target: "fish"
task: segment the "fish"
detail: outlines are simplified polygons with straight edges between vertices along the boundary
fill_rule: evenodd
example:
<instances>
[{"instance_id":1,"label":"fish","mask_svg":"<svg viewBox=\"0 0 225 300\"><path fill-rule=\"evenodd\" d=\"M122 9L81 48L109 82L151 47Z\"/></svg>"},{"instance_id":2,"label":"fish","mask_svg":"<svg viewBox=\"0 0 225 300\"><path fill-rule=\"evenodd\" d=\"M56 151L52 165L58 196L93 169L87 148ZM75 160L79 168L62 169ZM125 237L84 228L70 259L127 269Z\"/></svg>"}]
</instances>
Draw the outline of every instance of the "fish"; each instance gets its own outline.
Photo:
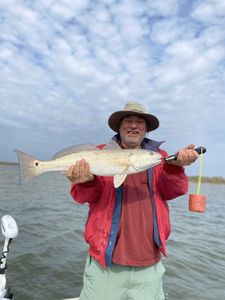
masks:
<instances>
[{"instance_id":1,"label":"fish","mask_svg":"<svg viewBox=\"0 0 225 300\"><path fill-rule=\"evenodd\" d=\"M20 184L28 182L34 178L44 173L54 171L62 171L66 172L70 166L75 164L78 161L84 159L89 163L91 174L99 176L112 176L113 178L114 187L117 188L123 183L127 175L141 172L157 165L162 162L162 155L158 152L142 149L121 149L119 145L116 142L112 141L102 149L97 148L94 144L85 144L72 146L56 153L52 158L52 160L43 161L38 159L19 150L15 150L17 155L20 167Z\"/></svg>"}]
</instances>

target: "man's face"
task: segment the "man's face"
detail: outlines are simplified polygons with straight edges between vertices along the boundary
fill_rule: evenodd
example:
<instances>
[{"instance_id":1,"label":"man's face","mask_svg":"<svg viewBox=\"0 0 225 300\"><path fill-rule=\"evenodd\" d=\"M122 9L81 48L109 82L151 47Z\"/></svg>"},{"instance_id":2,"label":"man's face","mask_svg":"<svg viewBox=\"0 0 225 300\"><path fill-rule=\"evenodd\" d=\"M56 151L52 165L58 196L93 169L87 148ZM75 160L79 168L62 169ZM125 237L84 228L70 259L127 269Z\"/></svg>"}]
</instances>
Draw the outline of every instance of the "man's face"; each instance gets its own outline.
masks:
<instances>
[{"instance_id":1,"label":"man's face","mask_svg":"<svg viewBox=\"0 0 225 300\"><path fill-rule=\"evenodd\" d=\"M143 140L147 131L147 127L145 119L139 116L135 115L131 115L123 118L121 122L119 131L122 145L126 148L140 148Z\"/></svg>"}]
</instances>

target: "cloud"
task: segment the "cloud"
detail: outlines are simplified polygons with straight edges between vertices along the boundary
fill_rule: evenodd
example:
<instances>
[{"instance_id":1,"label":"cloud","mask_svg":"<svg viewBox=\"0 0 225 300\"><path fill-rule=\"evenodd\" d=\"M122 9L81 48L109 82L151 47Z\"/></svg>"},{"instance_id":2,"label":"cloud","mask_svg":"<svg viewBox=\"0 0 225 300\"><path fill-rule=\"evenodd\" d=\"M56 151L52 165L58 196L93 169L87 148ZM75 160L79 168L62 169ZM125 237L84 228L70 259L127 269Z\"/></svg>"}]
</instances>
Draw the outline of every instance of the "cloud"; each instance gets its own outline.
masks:
<instances>
[{"instance_id":1,"label":"cloud","mask_svg":"<svg viewBox=\"0 0 225 300\"><path fill-rule=\"evenodd\" d=\"M221 24L222 19L224 19L225 15L225 3L222 1L210 0L206 0L208 1L198 1L191 15L193 19L206 25L211 24Z\"/></svg>"},{"instance_id":2,"label":"cloud","mask_svg":"<svg viewBox=\"0 0 225 300\"><path fill-rule=\"evenodd\" d=\"M0 4L0 66L1 70L0 75L0 133L5 142L0 152L0 160L16 160L12 148L20 148L46 158L61 148L74 144L86 142L99 143L108 141L113 133L107 126L107 118L113 111L120 110L128 99L133 99L141 102L160 118L161 124L160 128L151 134L152 138L166 140L165 148L171 153L191 142L204 144L210 148L220 149L223 147L224 117L224 56L225 12L223 3L216 1L193 1L187 2L175 0L163 1L107 0L96 2L86 0L53 2L49 0L29 1L2 0ZM207 170L208 174L223 174L224 171L210 161Z\"/></svg>"}]
</instances>

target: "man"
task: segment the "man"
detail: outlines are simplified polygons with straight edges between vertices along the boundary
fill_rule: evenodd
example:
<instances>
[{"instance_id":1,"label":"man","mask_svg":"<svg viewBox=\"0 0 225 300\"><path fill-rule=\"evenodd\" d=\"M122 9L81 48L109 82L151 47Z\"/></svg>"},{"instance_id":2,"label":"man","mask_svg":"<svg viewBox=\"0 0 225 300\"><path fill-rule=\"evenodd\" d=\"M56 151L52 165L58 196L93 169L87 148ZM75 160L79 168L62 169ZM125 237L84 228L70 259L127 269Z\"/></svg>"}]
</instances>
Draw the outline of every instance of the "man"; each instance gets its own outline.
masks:
<instances>
[{"instance_id":1,"label":"man","mask_svg":"<svg viewBox=\"0 0 225 300\"><path fill-rule=\"evenodd\" d=\"M139 173L127 176L122 186L115 190L112 177L103 177L91 175L88 163L84 160L79 161L68 169L67 176L72 181L71 196L79 203L89 203L89 212L85 232L85 240L91 245L84 273L84 284L79 300L164 300L164 296L162 284L162 278L165 270L161 262L161 254L166 255L166 240L170 233L169 211L167 201L185 194L188 189L188 180L183 167L192 163L198 158L198 154L194 149L194 144L178 152L177 160L169 163L164 163ZM128 102L122 111L115 112L110 116L108 123L111 129L117 133L112 139L119 144L122 149L129 149L142 148L157 151L165 158L168 154L158 147L162 144L144 137L147 133L156 129L160 125L157 117L146 112L145 108L140 104L135 102Z\"/></svg>"}]
</instances>

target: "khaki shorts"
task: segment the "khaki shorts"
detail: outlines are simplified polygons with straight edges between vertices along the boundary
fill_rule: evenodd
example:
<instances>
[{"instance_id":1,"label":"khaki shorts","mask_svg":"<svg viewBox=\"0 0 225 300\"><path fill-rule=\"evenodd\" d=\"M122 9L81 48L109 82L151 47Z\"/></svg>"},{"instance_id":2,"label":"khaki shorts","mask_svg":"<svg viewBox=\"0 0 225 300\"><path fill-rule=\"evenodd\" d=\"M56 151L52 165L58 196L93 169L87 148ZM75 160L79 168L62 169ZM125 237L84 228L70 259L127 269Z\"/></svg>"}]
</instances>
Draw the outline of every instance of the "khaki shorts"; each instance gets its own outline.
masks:
<instances>
[{"instance_id":1,"label":"khaki shorts","mask_svg":"<svg viewBox=\"0 0 225 300\"><path fill-rule=\"evenodd\" d=\"M83 278L84 282L83 288L80 296L80 300L163 300L165 299L163 290L162 279L165 269L161 262L149 267L136 267L122 266L114 264L110 267L103 269L97 261L88 255Z\"/></svg>"}]
</instances>

